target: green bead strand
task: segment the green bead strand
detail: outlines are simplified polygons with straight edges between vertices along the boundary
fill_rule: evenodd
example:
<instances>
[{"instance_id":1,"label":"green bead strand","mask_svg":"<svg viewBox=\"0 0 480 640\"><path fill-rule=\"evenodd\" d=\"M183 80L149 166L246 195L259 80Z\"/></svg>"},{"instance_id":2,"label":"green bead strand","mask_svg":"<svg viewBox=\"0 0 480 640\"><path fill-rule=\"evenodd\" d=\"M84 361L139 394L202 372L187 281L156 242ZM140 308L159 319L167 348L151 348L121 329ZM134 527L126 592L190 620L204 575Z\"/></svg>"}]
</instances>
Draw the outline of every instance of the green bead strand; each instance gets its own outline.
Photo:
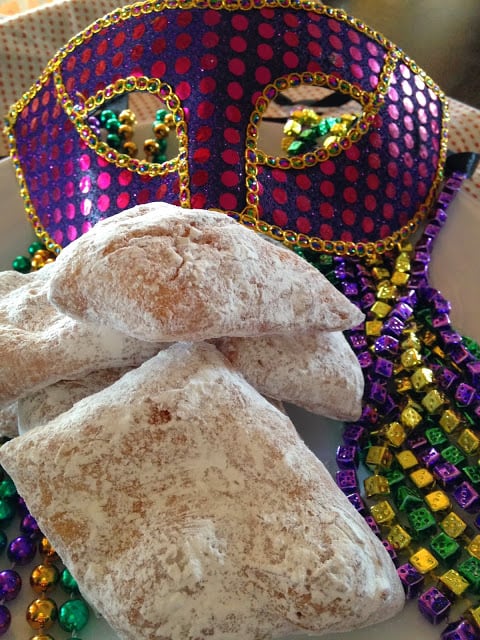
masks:
<instances>
[{"instance_id":1,"label":"green bead strand","mask_svg":"<svg viewBox=\"0 0 480 640\"><path fill-rule=\"evenodd\" d=\"M11 478L7 476L2 480L0 482L0 498L2 499L6 498L7 499L15 497L17 494L16 488Z\"/></svg>"},{"instance_id":2,"label":"green bead strand","mask_svg":"<svg viewBox=\"0 0 480 640\"><path fill-rule=\"evenodd\" d=\"M12 502L8 500L0 499L0 526L6 527L14 518L16 513L15 508L12 503Z\"/></svg>"},{"instance_id":3,"label":"green bead strand","mask_svg":"<svg viewBox=\"0 0 480 640\"><path fill-rule=\"evenodd\" d=\"M100 122L103 126L104 125L108 122L107 121L113 118L117 118L117 115L112 110L106 109L101 112L101 113L99 117Z\"/></svg>"},{"instance_id":4,"label":"green bead strand","mask_svg":"<svg viewBox=\"0 0 480 640\"><path fill-rule=\"evenodd\" d=\"M89 610L87 605L83 599L78 598L74 598L62 604L59 609L58 621L63 630L70 632L76 632L81 630L87 625L89 618Z\"/></svg>"}]
</instances>

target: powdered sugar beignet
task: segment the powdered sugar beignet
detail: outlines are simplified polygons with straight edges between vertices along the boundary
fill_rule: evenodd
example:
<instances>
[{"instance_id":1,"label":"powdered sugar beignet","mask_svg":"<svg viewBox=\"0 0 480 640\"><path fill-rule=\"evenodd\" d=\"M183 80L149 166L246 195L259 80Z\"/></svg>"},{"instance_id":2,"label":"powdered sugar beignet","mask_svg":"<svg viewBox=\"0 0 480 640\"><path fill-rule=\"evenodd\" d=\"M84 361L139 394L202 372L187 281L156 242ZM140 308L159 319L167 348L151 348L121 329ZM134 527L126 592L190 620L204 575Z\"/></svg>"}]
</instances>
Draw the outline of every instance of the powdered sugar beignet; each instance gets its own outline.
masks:
<instances>
[{"instance_id":1,"label":"powdered sugar beignet","mask_svg":"<svg viewBox=\"0 0 480 640\"><path fill-rule=\"evenodd\" d=\"M59 381L25 397L18 400L18 433L21 434L45 424L71 408L77 401L101 390L117 381L129 368L102 369L89 373L80 379L64 380Z\"/></svg>"},{"instance_id":2,"label":"powdered sugar beignet","mask_svg":"<svg viewBox=\"0 0 480 640\"><path fill-rule=\"evenodd\" d=\"M288 418L269 403L234 370L212 344L177 344L163 351L104 390L80 401L48 425L18 437L0 448L0 463L4 465L40 526L79 583L82 592L124 640L180 640L209 637L248 640L275 638L297 631L321 632L347 630L389 618L402 608L405 596L394 566L382 544L333 481L327 470L302 441ZM49 457L49 474L32 473L33 465Z\"/></svg>"},{"instance_id":3,"label":"powdered sugar beignet","mask_svg":"<svg viewBox=\"0 0 480 640\"><path fill-rule=\"evenodd\" d=\"M294 336L275 335L252 338L223 338L214 342L235 368L242 373L248 382L263 394L296 405L314 413L338 420L354 421L360 417L362 409L362 399L364 388L364 377L356 355L341 332L319 332L315 333L299 333Z\"/></svg>"},{"instance_id":4,"label":"powdered sugar beignet","mask_svg":"<svg viewBox=\"0 0 480 640\"><path fill-rule=\"evenodd\" d=\"M13 402L1 408L0 409L0 436L11 438L18 435L18 409L17 402Z\"/></svg>"},{"instance_id":5,"label":"powdered sugar beignet","mask_svg":"<svg viewBox=\"0 0 480 640\"><path fill-rule=\"evenodd\" d=\"M0 299L0 352L2 356L0 363L0 406L4 406L43 387L64 379L81 377L91 371L104 368L115 367L135 366L156 353L162 345L137 340L111 329L85 322L78 321L58 311L46 298L50 279L57 264L48 264L40 270L25 274L6 272L0 273L0 291L4 292Z\"/></svg>"},{"instance_id":6,"label":"powdered sugar beignet","mask_svg":"<svg viewBox=\"0 0 480 640\"><path fill-rule=\"evenodd\" d=\"M156 341L203 340L229 335L244 336L311 330L342 330L358 325L364 315L316 269L292 251L278 244L271 243L224 214L209 211L185 209L164 203L151 203L132 208L102 221L63 250L57 259L57 268L51 282L50 300L62 311L80 319L101 323L140 339Z\"/></svg>"}]
</instances>

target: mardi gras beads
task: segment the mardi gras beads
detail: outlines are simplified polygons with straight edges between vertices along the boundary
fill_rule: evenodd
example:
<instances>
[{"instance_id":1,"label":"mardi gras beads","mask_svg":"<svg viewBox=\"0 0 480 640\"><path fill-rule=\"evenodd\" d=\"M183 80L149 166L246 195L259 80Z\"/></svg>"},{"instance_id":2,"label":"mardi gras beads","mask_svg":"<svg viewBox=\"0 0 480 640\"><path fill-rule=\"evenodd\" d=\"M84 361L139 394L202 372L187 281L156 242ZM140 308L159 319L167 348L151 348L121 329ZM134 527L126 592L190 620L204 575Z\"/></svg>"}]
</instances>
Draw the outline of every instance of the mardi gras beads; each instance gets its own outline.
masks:
<instances>
[{"instance_id":1,"label":"mardi gras beads","mask_svg":"<svg viewBox=\"0 0 480 640\"><path fill-rule=\"evenodd\" d=\"M283 129L284 137L282 141L282 149L290 156L294 156L303 154L315 148L323 146L327 147L330 144L338 141L341 137L346 135L348 131L354 124L357 118L354 114L345 114L335 117L323 117L311 109L303 109L293 110Z\"/></svg>"},{"instance_id":2,"label":"mardi gras beads","mask_svg":"<svg viewBox=\"0 0 480 640\"><path fill-rule=\"evenodd\" d=\"M112 148L133 158L138 156L138 146L134 139L135 127L137 123L137 118L131 109L124 109L119 112L109 109L104 109L97 117L93 115L88 118L89 125L97 136L101 136L102 128L106 133L105 141ZM157 110L152 127L153 138L147 138L143 144L143 150L145 154L145 159L149 162L161 163L167 161L167 141L170 131L175 125L174 117L168 110L164 108Z\"/></svg>"},{"instance_id":3,"label":"mardi gras beads","mask_svg":"<svg viewBox=\"0 0 480 640\"><path fill-rule=\"evenodd\" d=\"M28 248L28 257L21 255L16 257L12 262L12 268L17 271L23 273L28 273L33 270L37 270L50 263L55 261L55 254L48 250L48 248L39 240L32 242Z\"/></svg>"},{"instance_id":4,"label":"mardi gras beads","mask_svg":"<svg viewBox=\"0 0 480 640\"><path fill-rule=\"evenodd\" d=\"M73 634L71 640L81 640L76 634L87 625L89 617L89 608L80 595L77 583L66 568L58 569L60 560L48 539L43 536L35 520L28 511L23 500L19 497L12 481L0 467L0 527L6 527L12 524L15 518L19 519L19 533L8 542L6 533L0 529L0 552L5 551L11 567L0 571L0 636L6 634L12 626L12 615L8 604L18 598L23 588L22 577L17 569L25 568L40 555L41 561L32 568L29 578L30 586L37 596L27 607L25 614L26 623L35 633L29 640L55 640L50 631L56 624L65 632ZM59 585L68 594L68 599L58 606L54 596Z\"/></svg>"},{"instance_id":5,"label":"mardi gras beads","mask_svg":"<svg viewBox=\"0 0 480 640\"><path fill-rule=\"evenodd\" d=\"M441 634L443 640L473 639L480 636L480 477L478 462L480 447L480 365L478 344L462 338L452 327L449 318L450 304L440 293L428 284L428 269L434 241L446 220L446 210L462 182L462 176L448 180L439 198L436 211L415 246L401 245L395 250L365 261L331 256L314 258L318 267L353 301L367 314L365 324L346 334L363 368L366 382L362 416L359 421L345 426L342 443L337 450L337 483L376 535L380 537L395 564L408 599L417 599L419 612L433 625L445 621L456 610L461 612L460 618L448 624ZM357 473L360 460L367 473L362 490Z\"/></svg>"}]
</instances>

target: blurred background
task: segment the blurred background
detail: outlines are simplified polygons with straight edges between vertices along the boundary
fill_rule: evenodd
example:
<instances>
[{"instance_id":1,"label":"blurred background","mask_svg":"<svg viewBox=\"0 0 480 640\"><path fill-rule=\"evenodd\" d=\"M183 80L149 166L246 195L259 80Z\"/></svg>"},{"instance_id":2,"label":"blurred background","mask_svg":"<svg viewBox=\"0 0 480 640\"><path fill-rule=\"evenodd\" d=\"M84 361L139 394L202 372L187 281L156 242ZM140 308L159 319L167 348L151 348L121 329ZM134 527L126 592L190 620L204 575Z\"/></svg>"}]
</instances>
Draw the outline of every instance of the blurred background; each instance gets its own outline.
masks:
<instances>
[{"instance_id":1,"label":"blurred background","mask_svg":"<svg viewBox=\"0 0 480 640\"><path fill-rule=\"evenodd\" d=\"M40 5L52 3L52 0L0 0L0 19L9 16L26 11L30 9L35 8Z\"/></svg>"}]
</instances>

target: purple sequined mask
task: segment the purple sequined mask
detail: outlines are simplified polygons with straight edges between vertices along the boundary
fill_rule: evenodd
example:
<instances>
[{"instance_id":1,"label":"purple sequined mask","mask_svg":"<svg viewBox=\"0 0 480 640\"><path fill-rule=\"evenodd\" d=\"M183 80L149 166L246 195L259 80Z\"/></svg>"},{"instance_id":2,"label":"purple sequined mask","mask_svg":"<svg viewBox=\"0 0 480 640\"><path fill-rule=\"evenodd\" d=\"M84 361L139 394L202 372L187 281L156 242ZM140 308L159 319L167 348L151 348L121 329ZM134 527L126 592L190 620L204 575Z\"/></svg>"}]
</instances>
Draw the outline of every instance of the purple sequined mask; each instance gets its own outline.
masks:
<instances>
[{"instance_id":1,"label":"purple sequined mask","mask_svg":"<svg viewBox=\"0 0 480 640\"><path fill-rule=\"evenodd\" d=\"M341 11L307 1L283 0L168 0L138 3L111 12L70 40L52 59L37 83L12 107L7 118L7 131L28 214L38 236L53 250L58 251L103 218L139 203L160 200L191 208L217 209L229 213L245 224L293 245L348 255L361 255L385 250L414 231L427 214L439 187L446 153L446 103L444 94L416 64L383 36ZM113 102L139 91L158 98L172 115L179 153L165 162L137 159L107 144L91 124L93 116ZM270 105L287 91L296 88L334 91L354 101L358 108L348 127L340 127L340 134L311 141L311 129L295 132L293 152L273 155L264 149L260 132Z\"/></svg>"}]
</instances>

